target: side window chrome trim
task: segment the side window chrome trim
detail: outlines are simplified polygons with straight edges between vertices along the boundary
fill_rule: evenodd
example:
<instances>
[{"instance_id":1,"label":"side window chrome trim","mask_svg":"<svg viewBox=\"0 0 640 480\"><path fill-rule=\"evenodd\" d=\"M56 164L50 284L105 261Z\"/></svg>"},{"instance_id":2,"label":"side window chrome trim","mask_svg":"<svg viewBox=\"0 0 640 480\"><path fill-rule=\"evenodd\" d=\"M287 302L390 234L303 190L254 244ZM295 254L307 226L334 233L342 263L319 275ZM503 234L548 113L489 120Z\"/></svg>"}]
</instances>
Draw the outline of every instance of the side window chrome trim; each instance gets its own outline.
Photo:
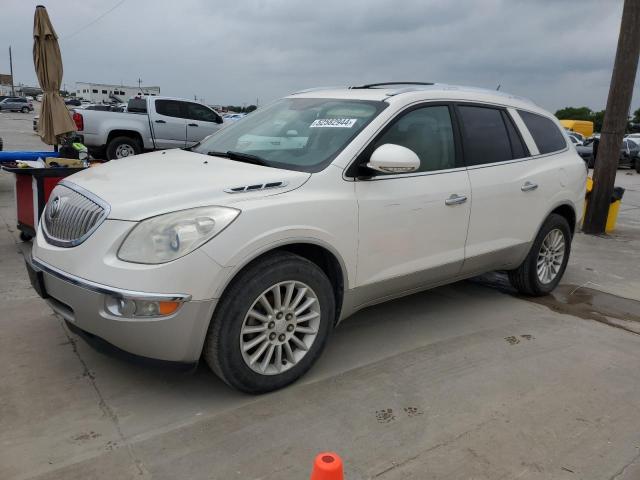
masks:
<instances>
[{"instance_id":1,"label":"side window chrome trim","mask_svg":"<svg viewBox=\"0 0 640 480\"><path fill-rule=\"evenodd\" d=\"M427 176L444 174L465 171L467 167L461 166L463 167L458 167L449 169L437 170L433 171L419 172L402 174L384 175L379 175L368 177L356 177L353 181L361 181L365 182L385 180L392 180L402 178L409 178Z\"/></svg>"},{"instance_id":2,"label":"side window chrome trim","mask_svg":"<svg viewBox=\"0 0 640 480\"><path fill-rule=\"evenodd\" d=\"M475 165L466 167L468 171L471 170L483 168L487 168L510 164L536 160L547 157L553 156L564 153L568 152L568 147L564 149L552 152L545 154L540 154L534 155L527 157L507 161L495 162L488 164Z\"/></svg>"}]
</instances>

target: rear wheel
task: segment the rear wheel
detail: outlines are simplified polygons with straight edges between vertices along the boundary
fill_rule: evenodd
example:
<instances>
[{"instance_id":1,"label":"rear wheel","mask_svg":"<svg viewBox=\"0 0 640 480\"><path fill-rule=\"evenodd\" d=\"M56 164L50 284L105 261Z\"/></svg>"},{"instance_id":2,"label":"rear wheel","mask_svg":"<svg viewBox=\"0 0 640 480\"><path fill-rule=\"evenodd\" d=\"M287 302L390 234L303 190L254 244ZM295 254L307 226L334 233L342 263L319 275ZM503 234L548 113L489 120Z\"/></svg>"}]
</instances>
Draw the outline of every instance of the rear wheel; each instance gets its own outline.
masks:
<instances>
[{"instance_id":1,"label":"rear wheel","mask_svg":"<svg viewBox=\"0 0 640 480\"><path fill-rule=\"evenodd\" d=\"M637 173L640 173L640 158L636 158L635 161L635 169Z\"/></svg>"},{"instance_id":2,"label":"rear wheel","mask_svg":"<svg viewBox=\"0 0 640 480\"><path fill-rule=\"evenodd\" d=\"M22 113L29 113L29 108L27 107L23 107L21 110Z\"/></svg>"},{"instance_id":3,"label":"rear wheel","mask_svg":"<svg viewBox=\"0 0 640 480\"><path fill-rule=\"evenodd\" d=\"M121 136L112 139L107 146L106 151L107 159L110 160L125 158L142 153L142 149L137 139L131 137Z\"/></svg>"},{"instance_id":4,"label":"rear wheel","mask_svg":"<svg viewBox=\"0 0 640 480\"><path fill-rule=\"evenodd\" d=\"M569 257L571 245L571 233L569 225L565 218L557 214L551 214L544 223L534 241L529 253L523 263L516 269L508 272L510 282L520 293L531 296L541 296L550 293L560 281L564 273Z\"/></svg>"},{"instance_id":5,"label":"rear wheel","mask_svg":"<svg viewBox=\"0 0 640 480\"><path fill-rule=\"evenodd\" d=\"M309 370L319 357L333 328L335 313L335 301L331 283L322 270L315 264L299 256L285 252L278 252L255 262L237 276L227 289L211 321L204 348L204 357L211 369L224 381L231 386L247 393L258 394L281 388L293 382Z\"/></svg>"}]
</instances>

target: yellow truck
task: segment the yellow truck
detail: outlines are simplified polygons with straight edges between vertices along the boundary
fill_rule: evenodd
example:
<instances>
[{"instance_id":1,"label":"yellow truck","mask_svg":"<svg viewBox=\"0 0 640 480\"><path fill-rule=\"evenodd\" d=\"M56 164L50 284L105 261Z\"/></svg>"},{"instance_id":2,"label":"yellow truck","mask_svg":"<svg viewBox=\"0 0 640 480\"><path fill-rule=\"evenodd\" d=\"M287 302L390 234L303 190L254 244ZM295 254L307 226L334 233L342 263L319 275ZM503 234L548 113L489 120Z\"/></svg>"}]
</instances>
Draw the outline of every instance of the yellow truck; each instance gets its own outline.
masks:
<instances>
[{"instance_id":1,"label":"yellow truck","mask_svg":"<svg viewBox=\"0 0 640 480\"><path fill-rule=\"evenodd\" d=\"M583 135L587 138L593 135L594 125L592 121L576 120L559 120L563 127L571 131L577 132Z\"/></svg>"}]
</instances>

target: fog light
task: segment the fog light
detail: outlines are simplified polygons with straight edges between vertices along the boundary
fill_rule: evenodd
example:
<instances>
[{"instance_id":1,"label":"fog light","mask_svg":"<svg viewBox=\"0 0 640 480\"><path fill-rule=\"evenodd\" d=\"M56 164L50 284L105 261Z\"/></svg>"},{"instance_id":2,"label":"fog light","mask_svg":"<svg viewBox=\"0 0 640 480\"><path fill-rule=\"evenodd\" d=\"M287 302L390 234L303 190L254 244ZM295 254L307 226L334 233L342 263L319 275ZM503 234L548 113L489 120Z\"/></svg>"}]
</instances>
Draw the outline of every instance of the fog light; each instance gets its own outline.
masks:
<instances>
[{"instance_id":1,"label":"fog light","mask_svg":"<svg viewBox=\"0 0 640 480\"><path fill-rule=\"evenodd\" d=\"M106 297L105 304L106 310L110 313L116 316L132 318L138 318L162 316L169 315L177 311L182 302L172 301L161 301L114 297Z\"/></svg>"}]
</instances>

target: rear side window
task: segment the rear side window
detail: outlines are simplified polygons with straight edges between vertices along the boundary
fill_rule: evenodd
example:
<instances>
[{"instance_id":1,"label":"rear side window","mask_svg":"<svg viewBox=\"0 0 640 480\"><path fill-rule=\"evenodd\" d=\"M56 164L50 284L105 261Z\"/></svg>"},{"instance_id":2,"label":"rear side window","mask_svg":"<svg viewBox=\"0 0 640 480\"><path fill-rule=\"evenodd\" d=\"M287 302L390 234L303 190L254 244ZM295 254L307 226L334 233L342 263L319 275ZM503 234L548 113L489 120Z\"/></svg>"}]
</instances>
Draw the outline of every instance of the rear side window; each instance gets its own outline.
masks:
<instances>
[{"instance_id":1,"label":"rear side window","mask_svg":"<svg viewBox=\"0 0 640 480\"><path fill-rule=\"evenodd\" d=\"M181 109L181 102L170 100L156 100L155 105L157 114L173 117L184 118Z\"/></svg>"},{"instance_id":2,"label":"rear side window","mask_svg":"<svg viewBox=\"0 0 640 480\"><path fill-rule=\"evenodd\" d=\"M486 107L461 105L457 109L462 125L463 148L465 161L467 166L479 165L511 160L522 157L513 154L510 137L505 122L502 110Z\"/></svg>"},{"instance_id":3,"label":"rear side window","mask_svg":"<svg viewBox=\"0 0 640 480\"><path fill-rule=\"evenodd\" d=\"M518 112L532 136L538 148L540 154L545 154L564 149L566 146L566 141L560 130L552 120L543 116L520 110Z\"/></svg>"}]
</instances>

